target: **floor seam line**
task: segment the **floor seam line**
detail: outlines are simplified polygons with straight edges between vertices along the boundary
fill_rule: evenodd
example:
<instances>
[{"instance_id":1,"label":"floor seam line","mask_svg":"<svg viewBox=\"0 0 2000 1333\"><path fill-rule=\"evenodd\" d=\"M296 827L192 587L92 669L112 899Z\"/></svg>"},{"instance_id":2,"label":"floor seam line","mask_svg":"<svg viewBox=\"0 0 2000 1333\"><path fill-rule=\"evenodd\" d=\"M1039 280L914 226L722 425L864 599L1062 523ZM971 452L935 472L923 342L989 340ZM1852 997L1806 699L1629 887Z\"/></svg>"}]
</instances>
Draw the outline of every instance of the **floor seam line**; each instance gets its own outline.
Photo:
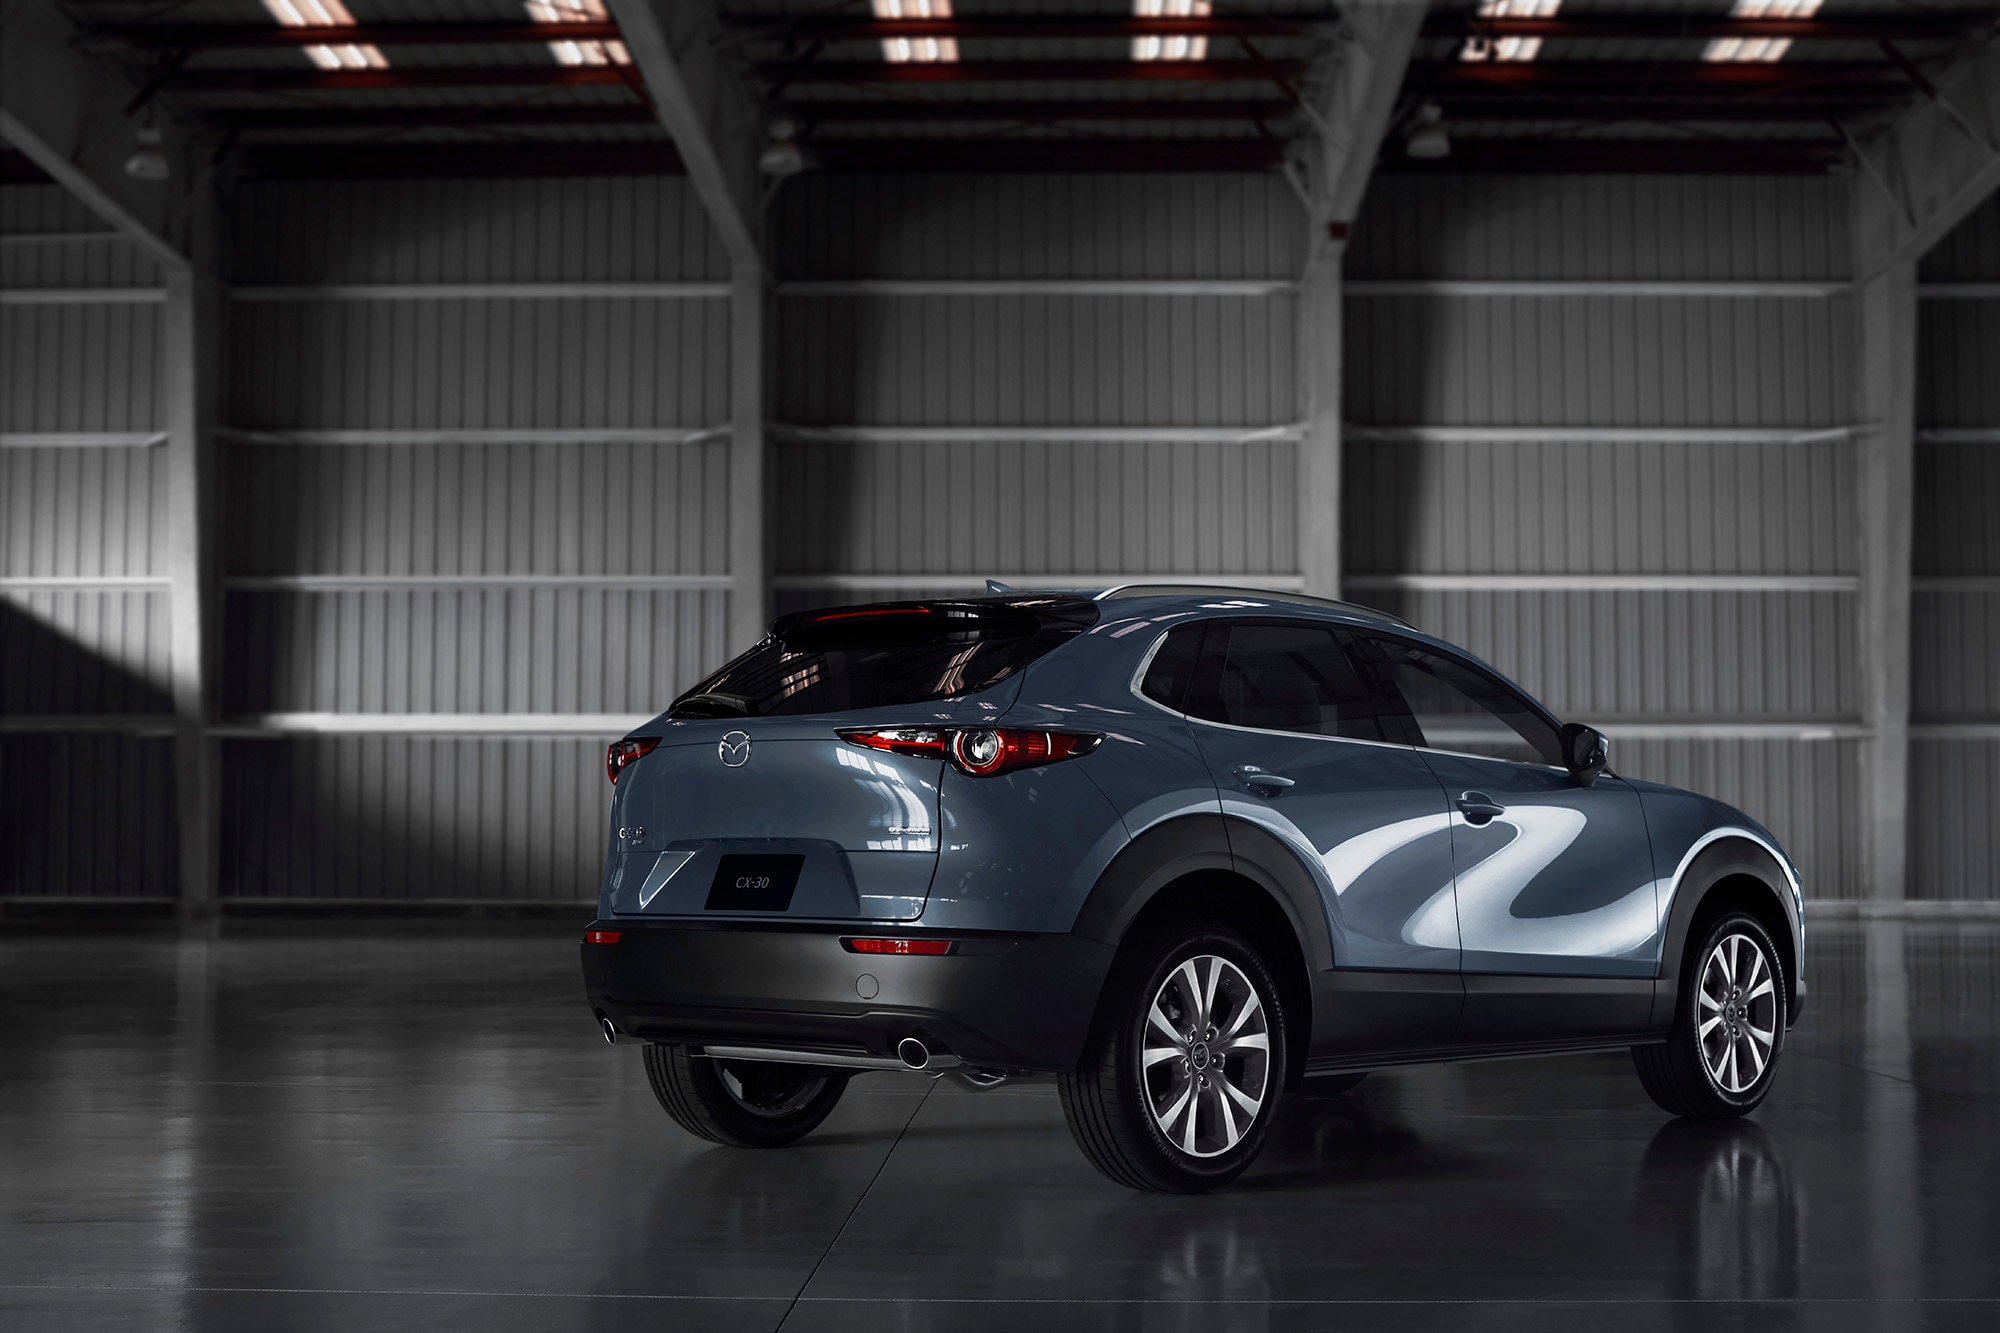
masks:
<instances>
[{"instance_id":1,"label":"floor seam line","mask_svg":"<svg viewBox=\"0 0 2000 1333\"><path fill-rule=\"evenodd\" d=\"M1970 1095L1936 1087L1912 1078L1907 1078L1863 1065L1839 1060L1815 1052L1801 1051L1799 1055L1803 1058L1814 1059L1840 1068L1847 1069L1896 1082L1919 1092L1965 1101L1974 1105L1984 1104L1982 1099Z\"/></svg>"},{"instance_id":2,"label":"floor seam line","mask_svg":"<svg viewBox=\"0 0 2000 1333\"><path fill-rule=\"evenodd\" d=\"M826 1248L815 1262L774 1329L774 1333L780 1333L798 1307L818 1272L838 1244L889 1163L931 1093L937 1085L933 1080L918 1101L861 1193Z\"/></svg>"}]
</instances>

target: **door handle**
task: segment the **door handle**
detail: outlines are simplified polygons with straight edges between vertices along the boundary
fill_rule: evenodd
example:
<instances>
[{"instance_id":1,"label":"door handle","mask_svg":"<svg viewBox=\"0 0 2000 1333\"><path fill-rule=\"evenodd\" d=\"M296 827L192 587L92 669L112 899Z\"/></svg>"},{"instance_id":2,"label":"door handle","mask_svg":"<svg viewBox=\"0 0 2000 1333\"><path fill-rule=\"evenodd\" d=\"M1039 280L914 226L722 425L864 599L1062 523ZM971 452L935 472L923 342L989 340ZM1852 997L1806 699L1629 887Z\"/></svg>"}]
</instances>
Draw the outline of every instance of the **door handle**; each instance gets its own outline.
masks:
<instances>
[{"instance_id":1,"label":"door handle","mask_svg":"<svg viewBox=\"0 0 2000 1333\"><path fill-rule=\"evenodd\" d=\"M1456 802L1457 808L1465 817L1468 824L1481 827L1505 812L1505 807L1497 803L1485 793L1476 791L1464 791Z\"/></svg>"},{"instance_id":2,"label":"door handle","mask_svg":"<svg viewBox=\"0 0 2000 1333\"><path fill-rule=\"evenodd\" d=\"M1274 797L1296 784L1294 780L1267 772L1257 765L1239 765L1232 770L1244 787L1253 793Z\"/></svg>"}]
</instances>

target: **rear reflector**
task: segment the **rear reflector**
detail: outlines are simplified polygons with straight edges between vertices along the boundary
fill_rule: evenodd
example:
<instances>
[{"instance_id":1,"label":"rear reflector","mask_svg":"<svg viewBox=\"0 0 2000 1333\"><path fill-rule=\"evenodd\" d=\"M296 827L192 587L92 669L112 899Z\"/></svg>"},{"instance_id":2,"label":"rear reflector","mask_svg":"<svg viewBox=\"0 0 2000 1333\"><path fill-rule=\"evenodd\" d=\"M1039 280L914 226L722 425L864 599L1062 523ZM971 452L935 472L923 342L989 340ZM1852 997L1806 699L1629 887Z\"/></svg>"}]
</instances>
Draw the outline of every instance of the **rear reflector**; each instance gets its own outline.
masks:
<instances>
[{"instance_id":1,"label":"rear reflector","mask_svg":"<svg viewBox=\"0 0 2000 1333\"><path fill-rule=\"evenodd\" d=\"M952 946L952 941L935 939L891 939L857 938L846 941L851 950L858 953L880 955L920 955L933 956L949 954Z\"/></svg>"},{"instance_id":2,"label":"rear reflector","mask_svg":"<svg viewBox=\"0 0 2000 1333\"><path fill-rule=\"evenodd\" d=\"M660 742L659 737L637 737L614 742L607 749L607 775L611 783L616 784L623 770L656 748Z\"/></svg>"},{"instance_id":3,"label":"rear reflector","mask_svg":"<svg viewBox=\"0 0 2000 1333\"><path fill-rule=\"evenodd\" d=\"M618 943L622 936L622 932L614 930L602 930L594 929L586 931L585 942L592 944L609 945Z\"/></svg>"}]
</instances>

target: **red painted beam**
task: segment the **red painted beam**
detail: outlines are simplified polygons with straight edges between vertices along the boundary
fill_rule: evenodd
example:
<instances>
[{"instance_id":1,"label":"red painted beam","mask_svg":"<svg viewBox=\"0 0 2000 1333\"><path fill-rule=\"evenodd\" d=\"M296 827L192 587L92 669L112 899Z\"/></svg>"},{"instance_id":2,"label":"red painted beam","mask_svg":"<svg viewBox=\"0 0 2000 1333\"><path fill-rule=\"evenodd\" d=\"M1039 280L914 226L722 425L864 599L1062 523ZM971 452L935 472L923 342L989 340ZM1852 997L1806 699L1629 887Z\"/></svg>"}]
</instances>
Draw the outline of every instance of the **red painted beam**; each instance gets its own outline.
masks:
<instances>
[{"instance_id":1,"label":"red painted beam","mask_svg":"<svg viewBox=\"0 0 2000 1333\"><path fill-rule=\"evenodd\" d=\"M1803 122L1824 124L1832 117L1902 105L1907 96L1904 90L1883 87L1868 97L1857 97L1858 89L1836 99L1789 93L1778 96L1694 98L1683 95L1656 98L1601 96L1582 98L1445 93L1435 99L1443 109L1447 126L1453 121L1538 121L1592 123L1630 121L1762 123Z\"/></svg>"},{"instance_id":2,"label":"red painted beam","mask_svg":"<svg viewBox=\"0 0 2000 1333\"><path fill-rule=\"evenodd\" d=\"M235 130L325 130L436 127L523 127L552 126L657 125L657 114L649 105L633 102L609 104L559 104L537 103L474 106L372 105L267 106L207 108L209 118Z\"/></svg>"},{"instance_id":3,"label":"red painted beam","mask_svg":"<svg viewBox=\"0 0 2000 1333\"><path fill-rule=\"evenodd\" d=\"M1297 60L1267 60L1140 61L1119 60L981 60L946 62L832 61L762 62L752 66L759 75L790 84L940 82L1155 81L1209 82L1268 81L1299 78L1305 71L1305 62Z\"/></svg>"},{"instance_id":4,"label":"red painted beam","mask_svg":"<svg viewBox=\"0 0 2000 1333\"><path fill-rule=\"evenodd\" d=\"M886 20L856 17L734 19L728 26L736 33L815 42L932 38L964 40L1077 39L1127 39L1143 36L1206 36L1214 39L1300 36L1310 32L1313 25L1283 18L1222 16L1144 18L1110 15L1024 15L1010 16Z\"/></svg>"},{"instance_id":5,"label":"red painted beam","mask_svg":"<svg viewBox=\"0 0 2000 1333\"><path fill-rule=\"evenodd\" d=\"M412 145L252 145L241 150L244 175L265 178L302 179L345 179L366 178L411 179L565 176L680 175L684 169L671 143L531 143L503 144L467 143Z\"/></svg>"},{"instance_id":6,"label":"red painted beam","mask_svg":"<svg viewBox=\"0 0 2000 1333\"><path fill-rule=\"evenodd\" d=\"M1484 18L1474 14L1429 18L1421 33L1425 39L1470 37L1536 37L1550 39L1655 41L1681 39L1742 38L1788 38L1799 41L1954 40L1985 25L1982 19L1969 13L1966 17L1928 16L1876 18L1747 19L1719 15L1672 17L1609 14L1576 16Z\"/></svg>"},{"instance_id":7,"label":"red painted beam","mask_svg":"<svg viewBox=\"0 0 2000 1333\"><path fill-rule=\"evenodd\" d=\"M1778 141L1749 142L1669 140L1472 140L1457 138L1450 157L1420 161L1385 146L1377 170L1395 173L1454 174L1824 174L1842 160L1842 145L1836 140L1804 142Z\"/></svg>"},{"instance_id":8,"label":"red painted beam","mask_svg":"<svg viewBox=\"0 0 2000 1333\"><path fill-rule=\"evenodd\" d=\"M639 76L631 66L570 66L551 64L520 66L397 66L386 68L323 70L302 67L202 68L182 71L166 79L166 88L187 92L241 91L289 93L322 91L483 87L520 87L637 86Z\"/></svg>"},{"instance_id":9,"label":"red painted beam","mask_svg":"<svg viewBox=\"0 0 2000 1333\"><path fill-rule=\"evenodd\" d=\"M95 30L90 36L109 38L126 45L146 48L189 50L252 48L283 48L320 45L537 45L556 40L617 40L623 36L615 23L606 21L566 24L380 23L325 27L291 27L276 25L188 25L125 27Z\"/></svg>"},{"instance_id":10,"label":"red painted beam","mask_svg":"<svg viewBox=\"0 0 2000 1333\"><path fill-rule=\"evenodd\" d=\"M1293 104L1282 100L1149 99L1128 98L1089 101L1044 99L996 100L849 100L799 101L788 104L784 113L807 123L873 123L884 124L1007 121L1048 122L1086 120L1098 121L1155 120L1276 120L1294 113Z\"/></svg>"},{"instance_id":11,"label":"red painted beam","mask_svg":"<svg viewBox=\"0 0 2000 1333\"><path fill-rule=\"evenodd\" d=\"M842 172L959 172L1062 173L1261 172L1276 170L1282 160L1283 143L1273 139L1249 136L1221 139L1170 140L1125 137L1051 140L995 139L810 140L805 146L809 169Z\"/></svg>"},{"instance_id":12,"label":"red painted beam","mask_svg":"<svg viewBox=\"0 0 2000 1333\"><path fill-rule=\"evenodd\" d=\"M1817 62L1807 61L1749 62L1573 60L1499 61L1463 61L1454 59L1428 62L1412 68L1411 82L1431 86L1509 85L1552 88L1602 88L1615 91L1662 91L1673 88L1758 88L1836 84L1907 83L1900 71L1887 62Z\"/></svg>"}]
</instances>

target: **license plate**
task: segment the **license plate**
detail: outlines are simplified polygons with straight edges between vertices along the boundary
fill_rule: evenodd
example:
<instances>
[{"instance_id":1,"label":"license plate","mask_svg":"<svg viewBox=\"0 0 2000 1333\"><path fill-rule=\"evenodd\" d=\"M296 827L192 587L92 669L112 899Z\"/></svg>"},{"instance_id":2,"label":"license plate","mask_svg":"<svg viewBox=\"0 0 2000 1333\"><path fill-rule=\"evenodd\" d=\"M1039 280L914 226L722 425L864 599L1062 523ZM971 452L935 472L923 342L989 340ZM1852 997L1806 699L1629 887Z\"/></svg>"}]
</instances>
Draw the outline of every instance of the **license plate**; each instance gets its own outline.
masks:
<instances>
[{"instance_id":1,"label":"license plate","mask_svg":"<svg viewBox=\"0 0 2000 1333\"><path fill-rule=\"evenodd\" d=\"M804 861L803 855L775 855L740 854L721 856L705 905L705 910L782 912L788 910Z\"/></svg>"}]
</instances>

